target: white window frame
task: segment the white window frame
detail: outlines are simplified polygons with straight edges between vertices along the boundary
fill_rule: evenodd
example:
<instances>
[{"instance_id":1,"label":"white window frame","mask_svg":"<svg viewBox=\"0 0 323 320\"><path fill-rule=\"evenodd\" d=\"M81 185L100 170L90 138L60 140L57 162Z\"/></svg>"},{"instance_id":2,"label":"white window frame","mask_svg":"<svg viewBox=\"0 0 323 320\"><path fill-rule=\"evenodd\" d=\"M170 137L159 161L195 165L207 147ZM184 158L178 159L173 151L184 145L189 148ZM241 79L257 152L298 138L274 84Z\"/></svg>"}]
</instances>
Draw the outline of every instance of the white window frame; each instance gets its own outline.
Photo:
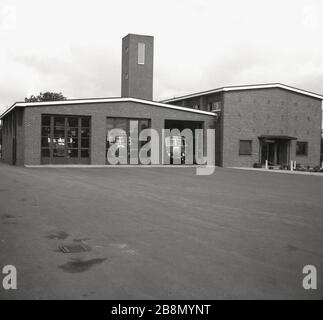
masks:
<instances>
[{"instance_id":1,"label":"white window frame","mask_svg":"<svg viewBox=\"0 0 323 320\"><path fill-rule=\"evenodd\" d=\"M145 43L141 42L139 42L138 45L138 64L143 65L145 64Z\"/></svg>"}]
</instances>

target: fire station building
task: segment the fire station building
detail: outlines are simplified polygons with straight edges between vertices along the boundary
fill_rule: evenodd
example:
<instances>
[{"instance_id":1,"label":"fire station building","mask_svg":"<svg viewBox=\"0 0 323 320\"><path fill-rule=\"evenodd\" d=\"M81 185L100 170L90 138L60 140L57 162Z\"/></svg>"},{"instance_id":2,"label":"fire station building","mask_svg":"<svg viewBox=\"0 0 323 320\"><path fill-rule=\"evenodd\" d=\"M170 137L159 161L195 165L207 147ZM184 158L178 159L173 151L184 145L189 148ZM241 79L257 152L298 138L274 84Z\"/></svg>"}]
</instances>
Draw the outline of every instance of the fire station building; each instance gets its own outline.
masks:
<instances>
[{"instance_id":1,"label":"fire station building","mask_svg":"<svg viewBox=\"0 0 323 320\"><path fill-rule=\"evenodd\" d=\"M281 84L270 84L232 87L225 87L157 102L153 101L153 37L130 34L122 39L122 68L121 97L111 98L79 99L43 102L16 102L0 116L3 123L2 154L3 161L18 165L76 164L108 165L107 152L109 145L107 134L113 128L123 129L129 135L133 123L140 129L152 128L161 134L162 129L205 129L215 129L215 155L216 165L227 167L252 166L256 163L263 163L267 160L270 165L284 165L295 159L300 164L314 166L319 165L320 156L322 104L323 96L310 92Z\"/></svg>"}]
</instances>

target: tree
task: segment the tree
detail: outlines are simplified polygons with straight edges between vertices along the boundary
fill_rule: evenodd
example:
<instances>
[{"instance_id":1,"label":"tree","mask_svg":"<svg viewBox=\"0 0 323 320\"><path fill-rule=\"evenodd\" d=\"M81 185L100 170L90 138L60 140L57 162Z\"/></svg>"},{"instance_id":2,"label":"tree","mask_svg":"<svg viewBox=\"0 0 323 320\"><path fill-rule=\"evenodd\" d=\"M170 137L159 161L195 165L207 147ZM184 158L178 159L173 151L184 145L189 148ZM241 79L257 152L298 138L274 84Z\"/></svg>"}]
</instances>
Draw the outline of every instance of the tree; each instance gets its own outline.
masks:
<instances>
[{"instance_id":1,"label":"tree","mask_svg":"<svg viewBox=\"0 0 323 320\"><path fill-rule=\"evenodd\" d=\"M28 98L26 96L25 101L26 102L34 102L51 101L55 101L66 100L66 98L61 92L57 93L53 92L47 92L49 91L42 93L41 91L40 94L38 96L32 95Z\"/></svg>"}]
</instances>

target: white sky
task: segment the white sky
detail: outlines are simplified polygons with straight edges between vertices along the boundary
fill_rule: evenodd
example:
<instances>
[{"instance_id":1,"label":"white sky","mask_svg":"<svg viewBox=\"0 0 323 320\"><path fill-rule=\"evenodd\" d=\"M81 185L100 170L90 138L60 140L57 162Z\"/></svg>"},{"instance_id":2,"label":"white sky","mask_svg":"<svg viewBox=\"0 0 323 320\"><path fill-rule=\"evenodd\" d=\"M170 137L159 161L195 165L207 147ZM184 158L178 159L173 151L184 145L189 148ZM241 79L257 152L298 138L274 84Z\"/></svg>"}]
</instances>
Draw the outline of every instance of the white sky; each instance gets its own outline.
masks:
<instances>
[{"instance_id":1,"label":"white sky","mask_svg":"<svg viewBox=\"0 0 323 320\"><path fill-rule=\"evenodd\" d=\"M158 100L222 86L278 82L323 94L323 0L272 0L268 1L256 0L165 0L159 1L147 0L117 1L47 0L0 0L0 112L15 101L20 101L31 94L47 91L60 91L69 98L120 96L121 50L121 38L128 33L148 34L155 36L154 99Z\"/></svg>"}]
</instances>

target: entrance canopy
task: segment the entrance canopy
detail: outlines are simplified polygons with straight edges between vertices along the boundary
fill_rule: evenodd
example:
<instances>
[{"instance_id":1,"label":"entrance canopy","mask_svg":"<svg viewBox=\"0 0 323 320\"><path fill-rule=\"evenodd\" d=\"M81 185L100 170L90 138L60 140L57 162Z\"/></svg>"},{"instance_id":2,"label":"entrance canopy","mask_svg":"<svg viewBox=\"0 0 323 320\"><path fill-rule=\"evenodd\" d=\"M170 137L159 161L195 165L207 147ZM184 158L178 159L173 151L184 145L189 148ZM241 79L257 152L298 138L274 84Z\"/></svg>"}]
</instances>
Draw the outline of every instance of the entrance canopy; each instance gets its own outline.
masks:
<instances>
[{"instance_id":1,"label":"entrance canopy","mask_svg":"<svg viewBox=\"0 0 323 320\"><path fill-rule=\"evenodd\" d=\"M297 140L297 138L295 137L293 137L285 135L262 135L257 138L261 139L276 140Z\"/></svg>"},{"instance_id":2,"label":"entrance canopy","mask_svg":"<svg viewBox=\"0 0 323 320\"><path fill-rule=\"evenodd\" d=\"M260 144L261 151L260 152L260 161L263 165L267 161L269 165L287 165L290 160L290 140L296 140L297 138L285 135L262 135L258 137L261 143Z\"/></svg>"}]
</instances>

